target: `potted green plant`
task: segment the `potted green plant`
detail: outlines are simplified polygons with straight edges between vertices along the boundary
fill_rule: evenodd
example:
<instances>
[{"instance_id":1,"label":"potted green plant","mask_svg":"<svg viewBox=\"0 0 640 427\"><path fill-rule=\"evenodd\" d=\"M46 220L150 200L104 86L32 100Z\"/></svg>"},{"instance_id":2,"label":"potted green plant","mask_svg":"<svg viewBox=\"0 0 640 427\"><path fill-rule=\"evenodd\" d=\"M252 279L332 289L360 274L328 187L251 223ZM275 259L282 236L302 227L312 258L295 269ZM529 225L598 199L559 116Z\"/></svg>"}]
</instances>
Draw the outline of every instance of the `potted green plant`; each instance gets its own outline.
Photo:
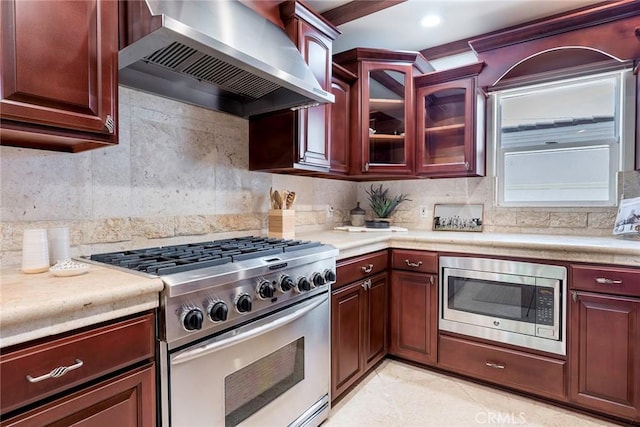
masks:
<instances>
[{"instance_id":1,"label":"potted green plant","mask_svg":"<svg viewBox=\"0 0 640 427\"><path fill-rule=\"evenodd\" d=\"M388 228L390 225L389 217L399 205L404 201L410 201L407 195L403 194L393 197L388 196L389 189L383 189L382 183L377 187L371 186L370 190L365 190L369 199L370 206L377 218L371 221L366 221L366 226L372 228Z\"/></svg>"}]
</instances>

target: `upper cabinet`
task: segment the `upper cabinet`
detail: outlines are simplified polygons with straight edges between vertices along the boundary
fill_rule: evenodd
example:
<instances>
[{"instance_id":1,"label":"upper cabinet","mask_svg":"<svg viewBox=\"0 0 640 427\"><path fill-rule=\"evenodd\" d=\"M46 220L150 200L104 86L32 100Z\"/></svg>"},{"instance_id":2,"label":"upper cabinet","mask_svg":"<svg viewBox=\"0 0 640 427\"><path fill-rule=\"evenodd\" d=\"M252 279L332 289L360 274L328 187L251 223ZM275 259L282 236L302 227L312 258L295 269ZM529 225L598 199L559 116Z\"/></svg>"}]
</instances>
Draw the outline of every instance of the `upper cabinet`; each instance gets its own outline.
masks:
<instances>
[{"instance_id":1,"label":"upper cabinet","mask_svg":"<svg viewBox=\"0 0 640 427\"><path fill-rule=\"evenodd\" d=\"M330 164L329 129L331 109L330 103L295 111L285 110L251 117L249 131L249 165L251 170L282 171L309 171L328 172ZM285 29L298 48L322 88L328 92L331 91L332 46L333 41L339 33L335 27L301 3L296 1L287 1L280 4L280 12Z\"/></svg>"},{"instance_id":2,"label":"upper cabinet","mask_svg":"<svg viewBox=\"0 0 640 427\"><path fill-rule=\"evenodd\" d=\"M0 144L59 151L77 152L117 143L118 113L117 93L118 15L118 2L107 0L37 2L12 0L0 2L0 20L2 27L2 43L0 47Z\"/></svg>"},{"instance_id":3,"label":"upper cabinet","mask_svg":"<svg viewBox=\"0 0 640 427\"><path fill-rule=\"evenodd\" d=\"M425 59L418 52L397 52L377 49L358 48L334 55L334 61L359 77L353 87L351 106L350 175L355 177L394 176L413 175L414 171L415 128L414 91L413 76L432 70Z\"/></svg>"},{"instance_id":4,"label":"upper cabinet","mask_svg":"<svg viewBox=\"0 0 640 427\"><path fill-rule=\"evenodd\" d=\"M349 171L350 157L350 132L352 120L350 105L352 94L352 87L357 80L357 76L347 70L339 65L334 63L333 65L331 91L335 98L335 102L331 106L330 127L330 173L336 175L347 175Z\"/></svg>"},{"instance_id":5,"label":"upper cabinet","mask_svg":"<svg viewBox=\"0 0 640 427\"><path fill-rule=\"evenodd\" d=\"M484 176L485 160L484 153L485 139L484 124L485 94L477 88L477 76L484 64L477 63L459 68L426 74L415 78L416 94L416 149L415 170L418 175L435 177Z\"/></svg>"}]
</instances>

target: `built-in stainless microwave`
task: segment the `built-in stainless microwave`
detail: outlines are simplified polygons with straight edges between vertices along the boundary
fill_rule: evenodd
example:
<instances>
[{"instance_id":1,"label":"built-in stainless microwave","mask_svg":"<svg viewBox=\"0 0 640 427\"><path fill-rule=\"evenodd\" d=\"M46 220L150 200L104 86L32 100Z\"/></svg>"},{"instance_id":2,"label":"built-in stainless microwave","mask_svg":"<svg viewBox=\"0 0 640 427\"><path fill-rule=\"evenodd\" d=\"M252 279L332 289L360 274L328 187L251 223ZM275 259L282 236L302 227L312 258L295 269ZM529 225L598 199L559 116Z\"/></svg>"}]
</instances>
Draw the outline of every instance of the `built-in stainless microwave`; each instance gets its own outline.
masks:
<instances>
[{"instance_id":1,"label":"built-in stainless microwave","mask_svg":"<svg viewBox=\"0 0 640 427\"><path fill-rule=\"evenodd\" d=\"M483 258L442 256L440 260L440 284L439 329L480 338L562 355L566 355L566 315L565 304L567 273L566 268L561 266Z\"/></svg>"}]
</instances>

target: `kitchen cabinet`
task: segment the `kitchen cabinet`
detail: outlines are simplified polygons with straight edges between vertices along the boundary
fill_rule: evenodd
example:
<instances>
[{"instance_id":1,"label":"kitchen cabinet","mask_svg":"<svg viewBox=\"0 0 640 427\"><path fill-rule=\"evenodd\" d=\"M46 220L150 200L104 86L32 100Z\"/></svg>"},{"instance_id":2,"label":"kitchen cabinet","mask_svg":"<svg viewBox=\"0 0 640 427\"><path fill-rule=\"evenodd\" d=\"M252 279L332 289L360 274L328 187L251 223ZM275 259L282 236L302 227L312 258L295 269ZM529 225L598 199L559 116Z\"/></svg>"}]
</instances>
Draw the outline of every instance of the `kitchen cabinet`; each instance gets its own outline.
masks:
<instances>
[{"instance_id":1,"label":"kitchen cabinet","mask_svg":"<svg viewBox=\"0 0 640 427\"><path fill-rule=\"evenodd\" d=\"M415 166L416 174L431 177L483 176L485 168L485 133L484 129L485 94L477 88L477 76L483 67L484 63L476 63L454 69L426 74L415 78L417 106L416 117L417 126Z\"/></svg>"},{"instance_id":2,"label":"kitchen cabinet","mask_svg":"<svg viewBox=\"0 0 640 427\"><path fill-rule=\"evenodd\" d=\"M340 262L337 267L337 280L331 294L332 350L332 368L331 391L332 400L336 399L360 379L387 354L388 304L388 282L387 273L388 255L386 250L372 254Z\"/></svg>"},{"instance_id":3,"label":"kitchen cabinet","mask_svg":"<svg viewBox=\"0 0 640 427\"><path fill-rule=\"evenodd\" d=\"M347 175L349 171L351 140L350 132L352 123L350 106L352 94L352 87L358 78L354 74L337 64L333 62L331 86L331 91L335 98L335 102L330 107L331 112L330 133L330 173L335 174Z\"/></svg>"},{"instance_id":4,"label":"kitchen cabinet","mask_svg":"<svg viewBox=\"0 0 640 427\"><path fill-rule=\"evenodd\" d=\"M419 52L397 52L379 49L357 48L334 55L334 61L359 77L353 87L353 96L351 106L351 132L350 175L357 177L411 176L414 171L414 144L415 120L413 75L433 70Z\"/></svg>"},{"instance_id":5,"label":"kitchen cabinet","mask_svg":"<svg viewBox=\"0 0 640 427\"><path fill-rule=\"evenodd\" d=\"M301 109L295 111L284 110L251 117L249 121L249 170L278 171L328 171L330 166L329 131L331 108L329 103L319 106ZM313 12L300 2L294 1L287 1L280 4L280 12L285 29L298 48L322 88L329 93L331 89L332 43L339 33L335 27Z\"/></svg>"},{"instance_id":6,"label":"kitchen cabinet","mask_svg":"<svg viewBox=\"0 0 640 427\"><path fill-rule=\"evenodd\" d=\"M570 397L572 402L583 407L636 422L640 421L640 290L640 269L590 265L571 265L570 338Z\"/></svg>"},{"instance_id":7,"label":"kitchen cabinet","mask_svg":"<svg viewBox=\"0 0 640 427\"><path fill-rule=\"evenodd\" d=\"M435 365L437 361L438 307L438 299L437 253L395 249L392 252L392 264L390 298L390 342L389 353L402 358L424 364Z\"/></svg>"},{"instance_id":8,"label":"kitchen cabinet","mask_svg":"<svg viewBox=\"0 0 640 427\"><path fill-rule=\"evenodd\" d=\"M147 313L92 327L4 349L0 357L0 371L2 399L0 403L3 419L2 425L41 425L57 422L64 424L85 419L102 420L103 425L109 425L108 420L123 420L117 425L130 425L149 426L155 425L155 370L153 361L155 352L155 337L154 314Z\"/></svg>"},{"instance_id":9,"label":"kitchen cabinet","mask_svg":"<svg viewBox=\"0 0 640 427\"><path fill-rule=\"evenodd\" d=\"M537 395L562 401L566 401L566 361L493 345L446 334L440 334L438 346L438 367L453 371L457 373Z\"/></svg>"},{"instance_id":10,"label":"kitchen cabinet","mask_svg":"<svg viewBox=\"0 0 640 427\"><path fill-rule=\"evenodd\" d=\"M59 151L76 152L117 144L118 114L118 70L117 65L118 43L118 2L107 0L36 2L10 0L0 2L0 20L2 28L0 87L0 140L2 145L7 145Z\"/></svg>"}]
</instances>

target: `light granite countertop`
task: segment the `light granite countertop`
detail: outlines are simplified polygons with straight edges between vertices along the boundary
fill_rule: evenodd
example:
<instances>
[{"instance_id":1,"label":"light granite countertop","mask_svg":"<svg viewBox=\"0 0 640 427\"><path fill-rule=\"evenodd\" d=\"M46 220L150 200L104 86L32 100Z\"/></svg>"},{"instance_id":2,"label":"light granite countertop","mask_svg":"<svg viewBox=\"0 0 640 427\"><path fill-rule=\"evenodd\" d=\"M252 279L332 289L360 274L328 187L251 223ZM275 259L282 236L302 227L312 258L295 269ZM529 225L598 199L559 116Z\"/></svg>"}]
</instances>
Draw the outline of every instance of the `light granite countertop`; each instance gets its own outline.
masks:
<instances>
[{"instance_id":1,"label":"light granite countertop","mask_svg":"<svg viewBox=\"0 0 640 427\"><path fill-rule=\"evenodd\" d=\"M158 293L163 289L163 282L158 278L150 278L92 264L88 272L79 276L67 277L57 277L49 272L34 274L23 274L18 266L7 266L2 268L0 279L0 348L67 331L155 308L159 302Z\"/></svg>"},{"instance_id":2,"label":"light granite countertop","mask_svg":"<svg viewBox=\"0 0 640 427\"><path fill-rule=\"evenodd\" d=\"M89 273L73 277L55 277L50 273L22 274L17 266L2 267L0 279L0 348L98 323L158 307L158 294L163 288L162 280L91 264ZM352 232L331 230L325 231L297 233L296 238L305 240L318 241L335 246L340 251L338 260L383 249L396 248L502 256L513 256L542 259L613 264L640 267L640 241L616 239L612 237L589 237L486 233L417 231L397 232Z\"/></svg>"},{"instance_id":3,"label":"light granite countertop","mask_svg":"<svg viewBox=\"0 0 640 427\"><path fill-rule=\"evenodd\" d=\"M314 241L318 241L335 246L340 251L339 259L346 258L388 248L397 248L487 255L520 257L581 262L604 263L640 267L640 240L627 240L610 237L591 237L556 235L483 233L467 232L402 231L396 232L352 232L334 230L328 231L297 233L296 238Z\"/></svg>"}]
</instances>

